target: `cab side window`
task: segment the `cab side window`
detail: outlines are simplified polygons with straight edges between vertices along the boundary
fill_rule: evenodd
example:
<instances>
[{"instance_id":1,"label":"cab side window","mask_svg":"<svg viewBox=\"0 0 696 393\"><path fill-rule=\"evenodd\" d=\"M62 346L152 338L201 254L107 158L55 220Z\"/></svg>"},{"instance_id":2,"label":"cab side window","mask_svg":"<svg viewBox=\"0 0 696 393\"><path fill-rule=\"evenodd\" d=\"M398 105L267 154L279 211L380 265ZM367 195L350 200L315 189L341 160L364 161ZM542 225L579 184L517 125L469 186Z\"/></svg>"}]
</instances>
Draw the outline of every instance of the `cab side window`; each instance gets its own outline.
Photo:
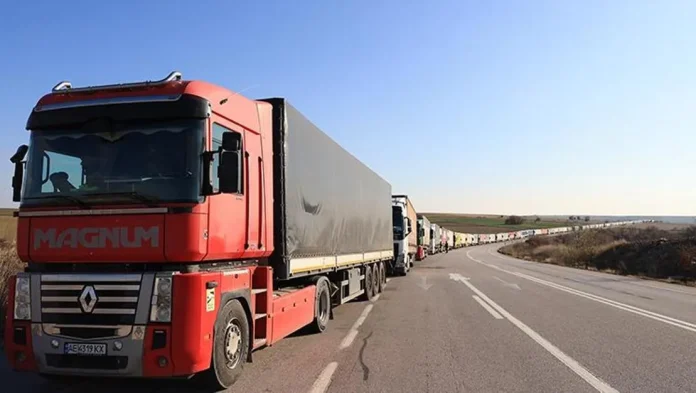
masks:
<instances>
[{"instance_id":1,"label":"cab side window","mask_svg":"<svg viewBox=\"0 0 696 393\"><path fill-rule=\"evenodd\" d=\"M228 128L216 123L213 123L212 130L212 151L216 152L222 147L223 132L237 132ZM219 189L218 165L219 165L220 156L216 155L213 162L212 169L212 179L213 190L217 192ZM243 194L243 190L238 193Z\"/></svg>"}]
</instances>

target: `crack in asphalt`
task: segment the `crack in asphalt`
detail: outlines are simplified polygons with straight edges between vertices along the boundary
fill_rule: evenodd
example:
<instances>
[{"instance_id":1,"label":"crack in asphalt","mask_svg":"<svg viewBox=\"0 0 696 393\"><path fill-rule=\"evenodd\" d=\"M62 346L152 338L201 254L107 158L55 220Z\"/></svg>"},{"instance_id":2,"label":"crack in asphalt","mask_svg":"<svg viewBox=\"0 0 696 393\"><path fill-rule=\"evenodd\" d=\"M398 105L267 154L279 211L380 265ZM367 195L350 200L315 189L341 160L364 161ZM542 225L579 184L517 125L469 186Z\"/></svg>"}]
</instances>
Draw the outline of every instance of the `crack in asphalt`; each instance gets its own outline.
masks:
<instances>
[{"instance_id":1,"label":"crack in asphalt","mask_svg":"<svg viewBox=\"0 0 696 393\"><path fill-rule=\"evenodd\" d=\"M359 352L359 361L363 370L363 380L366 381L369 379L370 370L368 366L365 364L364 357L364 352L368 342L368 339L372 336L373 332L372 330L363 340L363 344Z\"/></svg>"}]
</instances>

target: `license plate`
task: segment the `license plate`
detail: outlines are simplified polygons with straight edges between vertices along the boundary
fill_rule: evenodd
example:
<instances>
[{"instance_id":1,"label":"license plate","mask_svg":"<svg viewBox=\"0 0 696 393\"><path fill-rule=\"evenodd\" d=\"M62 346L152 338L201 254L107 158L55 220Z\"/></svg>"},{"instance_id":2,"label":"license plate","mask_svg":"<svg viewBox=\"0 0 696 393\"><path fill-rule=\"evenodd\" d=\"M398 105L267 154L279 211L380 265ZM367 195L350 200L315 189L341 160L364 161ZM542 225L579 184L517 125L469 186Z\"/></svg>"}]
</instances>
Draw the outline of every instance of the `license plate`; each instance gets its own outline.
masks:
<instances>
[{"instance_id":1,"label":"license plate","mask_svg":"<svg viewBox=\"0 0 696 393\"><path fill-rule=\"evenodd\" d=\"M103 356L107 354L107 348L106 344L82 343L64 343L64 353L67 354L82 355Z\"/></svg>"}]
</instances>

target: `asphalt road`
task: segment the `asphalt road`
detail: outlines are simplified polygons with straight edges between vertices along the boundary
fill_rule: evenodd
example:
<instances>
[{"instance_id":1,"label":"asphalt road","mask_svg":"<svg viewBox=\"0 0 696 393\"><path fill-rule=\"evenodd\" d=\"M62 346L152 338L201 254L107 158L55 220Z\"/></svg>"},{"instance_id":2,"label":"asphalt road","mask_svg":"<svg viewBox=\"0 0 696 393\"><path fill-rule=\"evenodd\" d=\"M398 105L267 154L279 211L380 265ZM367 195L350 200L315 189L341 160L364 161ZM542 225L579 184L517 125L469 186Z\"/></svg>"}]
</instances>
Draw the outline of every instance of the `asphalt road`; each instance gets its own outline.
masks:
<instances>
[{"instance_id":1,"label":"asphalt road","mask_svg":"<svg viewBox=\"0 0 696 393\"><path fill-rule=\"evenodd\" d=\"M661 283L517 260L498 254L493 245L462 249L430 257L420 263L405 277L392 278L379 298L373 302L354 302L338 307L327 331L320 335L299 333L255 354L254 363L246 366L244 374L232 390L238 392L558 392L696 392L696 289ZM124 391L137 392L194 391L190 385L182 382L97 380L74 384L59 384L8 371L0 363L0 380L14 392L95 392Z\"/></svg>"}]
</instances>

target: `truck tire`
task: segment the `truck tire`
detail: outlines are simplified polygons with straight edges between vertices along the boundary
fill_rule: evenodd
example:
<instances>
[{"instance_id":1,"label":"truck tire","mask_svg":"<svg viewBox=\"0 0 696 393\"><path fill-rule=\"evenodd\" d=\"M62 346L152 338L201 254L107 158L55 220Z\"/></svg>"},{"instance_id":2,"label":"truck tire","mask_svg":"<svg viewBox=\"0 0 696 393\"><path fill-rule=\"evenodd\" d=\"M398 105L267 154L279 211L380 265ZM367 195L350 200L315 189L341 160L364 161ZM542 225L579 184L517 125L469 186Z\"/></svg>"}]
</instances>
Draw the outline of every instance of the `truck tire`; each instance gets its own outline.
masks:
<instances>
[{"instance_id":1,"label":"truck tire","mask_svg":"<svg viewBox=\"0 0 696 393\"><path fill-rule=\"evenodd\" d=\"M375 296L381 292L380 290L381 276L380 263L376 263L372 265L373 267L373 278L372 282L373 288L373 295L376 295Z\"/></svg>"},{"instance_id":2,"label":"truck tire","mask_svg":"<svg viewBox=\"0 0 696 393\"><path fill-rule=\"evenodd\" d=\"M328 324L331 311L331 300L329 280L325 277L322 276L315 279L314 283L316 286L315 317L311 325L312 330L317 333L321 333L325 331Z\"/></svg>"},{"instance_id":3,"label":"truck tire","mask_svg":"<svg viewBox=\"0 0 696 393\"><path fill-rule=\"evenodd\" d=\"M379 288L378 292L381 293L385 290L384 289L386 282L386 269L383 261L378 263L379 269Z\"/></svg>"},{"instance_id":4,"label":"truck tire","mask_svg":"<svg viewBox=\"0 0 696 393\"><path fill-rule=\"evenodd\" d=\"M221 309L215 322L213 348L211 367L202 376L202 381L206 387L215 391L227 389L234 384L241 374L249 351L249 325L245 310L238 300L231 300Z\"/></svg>"},{"instance_id":5,"label":"truck tire","mask_svg":"<svg viewBox=\"0 0 696 393\"><path fill-rule=\"evenodd\" d=\"M364 291L365 291L363 296L364 300L370 300L374 297L373 288L374 290L373 281L373 271L372 266L367 265L365 269L364 287Z\"/></svg>"}]
</instances>

